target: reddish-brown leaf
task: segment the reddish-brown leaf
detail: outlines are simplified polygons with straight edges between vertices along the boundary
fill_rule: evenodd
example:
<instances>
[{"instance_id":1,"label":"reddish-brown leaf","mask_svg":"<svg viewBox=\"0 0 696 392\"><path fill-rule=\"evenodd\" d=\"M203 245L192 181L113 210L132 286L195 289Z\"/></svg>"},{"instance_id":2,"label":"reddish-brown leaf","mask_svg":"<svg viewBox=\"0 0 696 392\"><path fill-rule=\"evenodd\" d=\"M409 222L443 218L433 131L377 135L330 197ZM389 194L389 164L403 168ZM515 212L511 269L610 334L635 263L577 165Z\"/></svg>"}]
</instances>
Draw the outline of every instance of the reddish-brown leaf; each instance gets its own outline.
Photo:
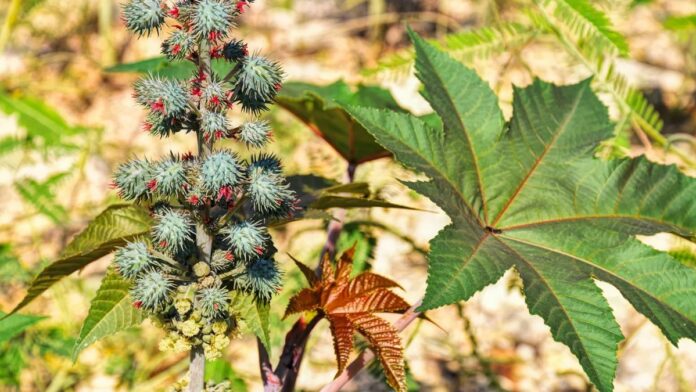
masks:
<instances>
[{"instance_id":1,"label":"reddish-brown leaf","mask_svg":"<svg viewBox=\"0 0 696 392\"><path fill-rule=\"evenodd\" d=\"M336 281L341 283L349 281L352 270L353 262L353 258L356 250L355 245L349 249L342 254L339 259L337 265Z\"/></svg>"},{"instance_id":2,"label":"reddish-brown leaf","mask_svg":"<svg viewBox=\"0 0 696 392\"><path fill-rule=\"evenodd\" d=\"M400 285L392 280L380 275L369 272L366 272L359 275L349 282L347 286L344 289L346 297L357 297L362 296L374 290L398 287L400 288Z\"/></svg>"},{"instance_id":3,"label":"reddish-brown leaf","mask_svg":"<svg viewBox=\"0 0 696 392\"><path fill-rule=\"evenodd\" d=\"M358 297L346 298L346 302L341 303L337 301L326 307L325 311L330 314L357 313L384 313L399 312L407 309L411 306L405 300L388 290L376 290L364 296Z\"/></svg>"},{"instance_id":4,"label":"reddish-brown leaf","mask_svg":"<svg viewBox=\"0 0 696 392\"><path fill-rule=\"evenodd\" d=\"M316 276L308 267L296 260L295 261L313 287L302 290L291 299L286 312L286 316L299 312L318 309L328 319L334 340L334 347L337 359L339 375L343 370L348 361L353 343L353 334L356 329L366 337L382 364L388 383L399 391L405 391L405 380L402 349L398 333L388 322L371 314L382 312L400 312L409 308L409 303L388 289L394 287L400 287L397 283L385 277L372 273L363 273L351 280L352 260L355 249L351 248L340 257L335 273L328 255L321 260L321 277Z\"/></svg>"},{"instance_id":5,"label":"reddish-brown leaf","mask_svg":"<svg viewBox=\"0 0 696 392\"><path fill-rule=\"evenodd\" d=\"M346 316L357 330L367 339L380 362L383 368L388 383L391 387L400 392L406 391L405 371L401 341L397 332L391 324L384 320L371 314L364 313L362 314L352 314Z\"/></svg>"},{"instance_id":6,"label":"reddish-brown leaf","mask_svg":"<svg viewBox=\"0 0 696 392\"><path fill-rule=\"evenodd\" d=\"M337 375L341 373L345 368L349 359L353 344L353 340L354 328L350 321L345 317L339 316L328 315L327 318L330 323L330 327L333 338L334 350L336 355L338 368Z\"/></svg>"},{"instance_id":7,"label":"reddish-brown leaf","mask_svg":"<svg viewBox=\"0 0 696 392\"><path fill-rule=\"evenodd\" d=\"M321 264L321 277L322 283L326 284L326 283L334 281L334 272L329 255L329 252L325 252Z\"/></svg>"},{"instance_id":8,"label":"reddish-brown leaf","mask_svg":"<svg viewBox=\"0 0 696 392\"><path fill-rule=\"evenodd\" d=\"M317 291L313 289L309 289L305 288L297 294L290 299L283 318L285 318L293 314L307 311L311 311L316 309L320 306L319 295Z\"/></svg>"},{"instance_id":9,"label":"reddish-brown leaf","mask_svg":"<svg viewBox=\"0 0 696 392\"><path fill-rule=\"evenodd\" d=\"M288 256L293 260L305 277L311 287L314 287L320 283L320 279L313 270L306 265L295 258L291 255Z\"/></svg>"}]
</instances>

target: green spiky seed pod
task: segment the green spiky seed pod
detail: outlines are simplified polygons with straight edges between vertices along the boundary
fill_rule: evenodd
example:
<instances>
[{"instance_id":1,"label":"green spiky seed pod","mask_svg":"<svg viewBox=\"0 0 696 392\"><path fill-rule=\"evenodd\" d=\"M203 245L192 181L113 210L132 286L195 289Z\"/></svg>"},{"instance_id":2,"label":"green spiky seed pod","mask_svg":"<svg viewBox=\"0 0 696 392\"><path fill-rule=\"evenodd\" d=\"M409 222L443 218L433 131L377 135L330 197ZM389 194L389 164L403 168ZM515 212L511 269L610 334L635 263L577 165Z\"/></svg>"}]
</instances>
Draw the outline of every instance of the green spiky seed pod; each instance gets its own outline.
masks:
<instances>
[{"instance_id":1,"label":"green spiky seed pod","mask_svg":"<svg viewBox=\"0 0 696 392\"><path fill-rule=\"evenodd\" d=\"M214 111L221 111L226 109L232 104L227 98L229 95L222 81L217 80L217 78L211 78L212 80L201 89L201 98L206 104L206 109Z\"/></svg>"},{"instance_id":2,"label":"green spiky seed pod","mask_svg":"<svg viewBox=\"0 0 696 392\"><path fill-rule=\"evenodd\" d=\"M191 22L193 31L197 38L207 39L211 41L215 41L226 36L229 29L234 26L235 9L231 2L226 0L200 0L196 6L195 4L191 16Z\"/></svg>"},{"instance_id":3,"label":"green spiky seed pod","mask_svg":"<svg viewBox=\"0 0 696 392\"><path fill-rule=\"evenodd\" d=\"M203 133L203 136L206 141L213 140L218 140L227 136L229 129L229 122L225 114L216 111L204 110L201 115L201 129Z\"/></svg>"},{"instance_id":4,"label":"green spiky seed pod","mask_svg":"<svg viewBox=\"0 0 696 392\"><path fill-rule=\"evenodd\" d=\"M140 242L132 242L134 243L129 243L124 247L120 248L116 251L114 261L121 275L128 280L134 280L142 273L150 269L156 268L160 267L161 264L149 253L147 244Z\"/></svg>"},{"instance_id":5,"label":"green spiky seed pod","mask_svg":"<svg viewBox=\"0 0 696 392\"><path fill-rule=\"evenodd\" d=\"M223 48L223 56L226 60L234 62L238 62L242 61L245 57L249 55L247 44L240 40L235 39L225 44Z\"/></svg>"},{"instance_id":6,"label":"green spiky seed pod","mask_svg":"<svg viewBox=\"0 0 696 392\"><path fill-rule=\"evenodd\" d=\"M189 95L183 84L178 81L166 79L151 75L136 82L134 86L136 101L147 108L153 113L163 116L179 116L184 114L187 108Z\"/></svg>"},{"instance_id":7,"label":"green spiky seed pod","mask_svg":"<svg viewBox=\"0 0 696 392\"><path fill-rule=\"evenodd\" d=\"M213 318L218 318L226 314L229 304L229 291L223 287L214 286L214 287L200 289L196 295L196 302L204 317Z\"/></svg>"},{"instance_id":8,"label":"green spiky seed pod","mask_svg":"<svg viewBox=\"0 0 696 392\"><path fill-rule=\"evenodd\" d=\"M153 170L154 174L154 178L149 184L150 189L163 196L177 196L183 193L187 186L186 169L183 162L173 156L158 163Z\"/></svg>"},{"instance_id":9,"label":"green spiky seed pod","mask_svg":"<svg viewBox=\"0 0 696 392\"><path fill-rule=\"evenodd\" d=\"M279 174L274 172L261 170L254 170L249 172L248 177L247 191L253 204L254 210L258 213L264 215L276 215L282 209L287 202L295 199L295 194L290 188L285 178Z\"/></svg>"},{"instance_id":10,"label":"green spiky seed pod","mask_svg":"<svg viewBox=\"0 0 696 392\"><path fill-rule=\"evenodd\" d=\"M241 289L253 293L257 299L266 302L270 302L272 296L278 292L282 283L282 273L274 261L270 259L262 258L249 264L245 273L235 280L235 284Z\"/></svg>"},{"instance_id":11,"label":"green spiky seed pod","mask_svg":"<svg viewBox=\"0 0 696 392\"><path fill-rule=\"evenodd\" d=\"M181 131L185 125L185 121L178 117L172 116L163 116L159 113L148 113L144 126L144 130L154 136L167 137L174 133Z\"/></svg>"},{"instance_id":12,"label":"green spiky seed pod","mask_svg":"<svg viewBox=\"0 0 696 392\"><path fill-rule=\"evenodd\" d=\"M183 29L179 29L174 31L162 44L162 51L169 60L178 60L183 59L192 54L195 49L195 45L196 43L194 37L189 33Z\"/></svg>"},{"instance_id":13,"label":"green spiky seed pod","mask_svg":"<svg viewBox=\"0 0 696 392\"><path fill-rule=\"evenodd\" d=\"M207 157L201 166L200 175L202 189L209 195L216 197L222 188L226 186L232 187L236 186L241 182L243 174L243 168L239 162L239 158L233 153L229 151L224 150L215 152Z\"/></svg>"},{"instance_id":14,"label":"green spiky seed pod","mask_svg":"<svg viewBox=\"0 0 696 392\"><path fill-rule=\"evenodd\" d=\"M231 245L233 254L235 258L246 261L252 260L263 255L265 251L266 243L270 238L266 228L260 222L249 220L230 225L221 231L222 234L226 235L225 240Z\"/></svg>"},{"instance_id":15,"label":"green spiky seed pod","mask_svg":"<svg viewBox=\"0 0 696 392\"><path fill-rule=\"evenodd\" d=\"M272 135L271 130L270 123L266 121L254 121L245 123L241 126L238 134L239 140L246 144L250 148L263 148L270 140Z\"/></svg>"},{"instance_id":16,"label":"green spiky seed pod","mask_svg":"<svg viewBox=\"0 0 696 392\"><path fill-rule=\"evenodd\" d=\"M135 301L134 306L151 311L160 311L171 301L170 294L174 285L172 281L166 276L160 272L153 270L140 276L136 281L130 292L131 298Z\"/></svg>"},{"instance_id":17,"label":"green spiky seed pod","mask_svg":"<svg viewBox=\"0 0 696 392\"><path fill-rule=\"evenodd\" d=\"M253 156L247 170L249 177L253 177L265 173L271 173L279 175L282 175L282 164L280 160L273 154L263 153Z\"/></svg>"},{"instance_id":18,"label":"green spiky seed pod","mask_svg":"<svg viewBox=\"0 0 696 392\"><path fill-rule=\"evenodd\" d=\"M148 183L151 179L153 175L152 166L150 162L144 159L134 159L119 166L114 175L114 186L118 188L119 196L125 200L134 201L148 197Z\"/></svg>"},{"instance_id":19,"label":"green spiky seed pod","mask_svg":"<svg viewBox=\"0 0 696 392\"><path fill-rule=\"evenodd\" d=\"M211 260L210 267L215 273L219 273L227 271L231 269L234 265L234 256L231 251L223 250L218 249L214 251Z\"/></svg>"},{"instance_id":20,"label":"green spiky seed pod","mask_svg":"<svg viewBox=\"0 0 696 392\"><path fill-rule=\"evenodd\" d=\"M165 20L165 10L159 0L131 0L123 5L123 13L124 19L127 29L141 36L148 35L155 29L158 33Z\"/></svg>"},{"instance_id":21,"label":"green spiky seed pod","mask_svg":"<svg viewBox=\"0 0 696 392\"><path fill-rule=\"evenodd\" d=\"M281 85L284 75L282 70L278 64L264 57L257 55L253 55L245 58L241 65L241 69L237 78L234 91L236 101L240 103L244 111L250 112L255 114L268 109L268 105L273 102Z\"/></svg>"},{"instance_id":22,"label":"green spiky seed pod","mask_svg":"<svg viewBox=\"0 0 696 392\"><path fill-rule=\"evenodd\" d=\"M160 248L173 254L184 249L187 243L193 241L194 229L193 223L187 213L167 208L163 208L155 214L155 224L152 230L152 238Z\"/></svg>"}]
</instances>

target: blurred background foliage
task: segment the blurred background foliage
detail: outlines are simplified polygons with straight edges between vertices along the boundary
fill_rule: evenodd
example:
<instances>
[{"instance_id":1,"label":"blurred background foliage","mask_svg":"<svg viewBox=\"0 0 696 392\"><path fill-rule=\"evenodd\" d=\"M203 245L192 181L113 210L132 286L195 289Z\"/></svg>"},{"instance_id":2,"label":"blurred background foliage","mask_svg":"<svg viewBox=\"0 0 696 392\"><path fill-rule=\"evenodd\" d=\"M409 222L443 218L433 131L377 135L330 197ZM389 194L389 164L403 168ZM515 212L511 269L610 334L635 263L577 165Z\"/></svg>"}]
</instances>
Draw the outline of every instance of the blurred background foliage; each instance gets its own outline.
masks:
<instances>
[{"instance_id":1,"label":"blurred background foliage","mask_svg":"<svg viewBox=\"0 0 696 392\"><path fill-rule=\"evenodd\" d=\"M696 5L690 0L481 0L260 0L244 18L241 32L249 42L283 63L290 79L270 116L278 143L273 144L291 174L313 174L344 183L348 167L357 168L355 181L370 184L363 192L371 198L431 210L435 207L406 190L395 180L415 177L385 158L386 153L346 116L341 105L360 104L411 110L431 120L411 72L413 56L404 35L406 22L466 64L474 67L495 88L509 116L513 84L526 85L535 77L566 84L590 77L616 122L616 133L598 153L604 157L645 154L655 161L678 164L688 174L696 173ZM109 188L110 174L117 164L135 155L156 155L193 149L192 139L180 134L170 144L154 143L140 131L143 115L131 98L131 84L141 72L182 75L182 64L168 64L159 57L158 40L135 40L122 28L116 0L0 0L0 212L0 310L8 310L20 300L29 281L100 211L118 200ZM158 331L146 322L140 329L110 337L88 348L74 364L71 357L76 338L109 261L104 259L56 285L28 309L0 323L0 390L45 391L157 390L177 379L187 367L185 356L173 357L158 352ZM553 343L544 324L527 316L520 296L503 300L500 291L517 291L520 283L510 277L461 307L436 310L431 316L440 326L420 322L406 332L409 386L413 390L590 390L571 354ZM418 300L424 288L426 242L448 221L430 212L377 209L351 209L338 242L340 251L357 243L356 272L372 268L402 283L408 300ZM696 386L696 376L686 371L696 363L693 343L673 349L617 295L606 289L628 337L622 348L617 390L692 391ZM225 359L208 364L206 377L216 380L231 379L235 391L259 390L259 378L253 338L236 340ZM326 237L327 221L319 219L290 224L274 233L280 249L312 265L317 260ZM298 384L302 390L316 390L333 377L334 365L331 345L325 326L312 335L309 354ZM293 320L281 321L283 307L303 283L286 256L287 285L273 303L271 341L276 355ZM665 236L648 240L688 262L696 259L688 244ZM354 380L352 390L380 390L386 388L374 368Z\"/></svg>"}]
</instances>

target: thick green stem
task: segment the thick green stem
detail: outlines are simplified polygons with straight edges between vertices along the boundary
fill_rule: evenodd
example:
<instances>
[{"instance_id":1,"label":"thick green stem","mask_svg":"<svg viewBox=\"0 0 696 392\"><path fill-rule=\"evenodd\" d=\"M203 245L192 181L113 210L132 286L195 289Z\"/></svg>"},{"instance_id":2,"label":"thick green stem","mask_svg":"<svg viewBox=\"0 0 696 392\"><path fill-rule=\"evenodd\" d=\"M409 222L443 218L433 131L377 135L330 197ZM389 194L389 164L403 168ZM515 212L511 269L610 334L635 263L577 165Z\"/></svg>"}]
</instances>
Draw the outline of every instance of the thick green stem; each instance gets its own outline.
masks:
<instances>
[{"instance_id":1,"label":"thick green stem","mask_svg":"<svg viewBox=\"0 0 696 392\"><path fill-rule=\"evenodd\" d=\"M192 348L191 353L191 361L189 371L189 392L202 392L204 387L205 359L203 347L199 345ZM201 219L196 228L196 236L200 259L209 263L212 253L213 239L202 222L206 220L210 212L207 207L200 211ZM204 76L207 82L210 80L211 61L208 44L203 38L199 45L199 54L198 71L200 76ZM203 136L202 132L198 132L197 142L199 159L202 159L212 152L212 140L206 141ZM203 110L207 104L202 100L200 104L199 110Z\"/></svg>"}]
</instances>

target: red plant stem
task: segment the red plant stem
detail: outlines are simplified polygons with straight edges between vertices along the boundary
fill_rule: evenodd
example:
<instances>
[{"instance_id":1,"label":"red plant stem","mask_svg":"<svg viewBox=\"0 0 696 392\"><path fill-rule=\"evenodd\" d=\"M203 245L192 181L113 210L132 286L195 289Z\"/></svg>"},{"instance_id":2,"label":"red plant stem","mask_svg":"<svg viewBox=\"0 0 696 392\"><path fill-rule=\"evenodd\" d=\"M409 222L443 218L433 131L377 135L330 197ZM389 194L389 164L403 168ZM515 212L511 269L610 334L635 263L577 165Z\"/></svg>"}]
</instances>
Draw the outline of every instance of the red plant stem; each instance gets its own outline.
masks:
<instances>
[{"instance_id":1,"label":"red plant stem","mask_svg":"<svg viewBox=\"0 0 696 392\"><path fill-rule=\"evenodd\" d=\"M358 357L348 365L344 371L330 383L325 386L320 392L338 392L340 390L375 358L375 355L369 348L360 353ZM422 299L415 304L398 320L394 323L394 327L397 331L401 332L417 318L421 313L415 310L421 305Z\"/></svg>"},{"instance_id":2,"label":"red plant stem","mask_svg":"<svg viewBox=\"0 0 696 392\"><path fill-rule=\"evenodd\" d=\"M303 360L307 341L313 329L322 318L316 315L308 324L302 316L295 324L287 335L280 359L274 371L269 371L273 368L266 350L262 343L257 340L257 346L259 353L259 363L265 392L290 391L294 390L300 367ZM345 209L338 209L334 215L335 219L330 222L327 231L327 240L322 250L316 273L321 274L321 261L327 252L333 257L336 250L336 244L344 225L344 221L347 213ZM346 184L354 181L357 164L350 163L346 171L345 178Z\"/></svg>"}]
</instances>

